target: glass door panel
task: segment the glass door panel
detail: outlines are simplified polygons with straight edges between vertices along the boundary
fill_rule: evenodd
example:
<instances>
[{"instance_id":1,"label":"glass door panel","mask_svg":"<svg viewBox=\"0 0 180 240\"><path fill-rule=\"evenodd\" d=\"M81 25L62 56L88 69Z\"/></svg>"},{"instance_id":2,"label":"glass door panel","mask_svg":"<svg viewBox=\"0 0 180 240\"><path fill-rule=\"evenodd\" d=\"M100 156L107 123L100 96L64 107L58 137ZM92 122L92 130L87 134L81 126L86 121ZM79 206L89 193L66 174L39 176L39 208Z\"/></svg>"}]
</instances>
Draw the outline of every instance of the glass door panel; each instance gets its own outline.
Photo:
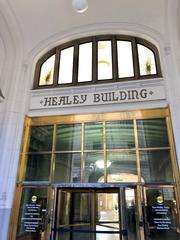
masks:
<instances>
[{"instance_id":1,"label":"glass door panel","mask_svg":"<svg viewBox=\"0 0 180 240\"><path fill-rule=\"evenodd\" d=\"M25 187L23 190L22 195L20 209L19 217L18 221L16 239L19 240L43 240L47 239L45 237L47 229L47 197L48 193L46 188Z\"/></svg>"},{"instance_id":2,"label":"glass door panel","mask_svg":"<svg viewBox=\"0 0 180 240\"><path fill-rule=\"evenodd\" d=\"M91 223L91 208L90 193L75 192L67 191L62 191L60 192L59 207L59 212L58 219L59 217L58 232L58 240L67 240L76 239L80 240L89 239L93 239L91 235L91 233L86 232L92 228Z\"/></svg>"},{"instance_id":3,"label":"glass door panel","mask_svg":"<svg viewBox=\"0 0 180 240\"><path fill-rule=\"evenodd\" d=\"M118 240L122 240L121 236L122 232L120 228L121 227L120 220L119 190L114 191L106 192L106 190L84 190L79 189L77 190L58 190L58 197L57 214L55 227L55 231L53 240Z\"/></svg>"},{"instance_id":4,"label":"glass door panel","mask_svg":"<svg viewBox=\"0 0 180 240\"><path fill-rule=\"evenodd\" d=\"M119 230L120 226L119 213L119 198L118 193L97 193L96 196L96 232L97 230L96 236L96 240L118 240L120 239ZM99 233L99 231L105 231L108 233L101 234L103 233Z\"/></svg>"},{"instance_id":5,"label":"glass door panel","mask_svg":"<svg viewBox=\"0 0 180 240\"><path fill-rule=\"evenodd\" d=\"M138 201L138 190L134 186L130 187L111 188L103 189L58 189L58 198L55 216L56 216L54 230L53 240L145 240L163 240L160 238L145 238L146 233L140 234L140 227L144 227L143 220L139 217L143 215L139 213L139 209L141 206L141 201ZM164 195L169 202L170 192L164 192ZM149 234L151 229L150 227L145 231ZM143 216L147 216L146 212ZM142 220L142 225L139 224ZM175 217L174 214L172 220ZM149 217L146 221L149 221Z\"/></svg>"},{"instance_id":6,"label":"glass door panel","mask_svg":"<svg viewBox=\"0 0 180 240\"><path fill-rule=\"evenodd\" d=\"M177 215L176 200L175 196L174 189L173 187L148 187L144 189L144 204L145 202L144 208L145 228L145 232L146 240L176 240L180 239L180 233L178 233L177 225Z\"/></svg>"},{"instance_id":7,"label":"glass door panel","mask_svg":"<svg viewBox=\"0 0 180 240\"><path fill-rule=\"evenodd\" d=\"M128 240L133 240L137 239L137 205L137 201L135 188L134 188L129 187L125 188L125 199L126 213L125 211L126 219L126 223L128 235Z\"/></svg>"}]
</instances>

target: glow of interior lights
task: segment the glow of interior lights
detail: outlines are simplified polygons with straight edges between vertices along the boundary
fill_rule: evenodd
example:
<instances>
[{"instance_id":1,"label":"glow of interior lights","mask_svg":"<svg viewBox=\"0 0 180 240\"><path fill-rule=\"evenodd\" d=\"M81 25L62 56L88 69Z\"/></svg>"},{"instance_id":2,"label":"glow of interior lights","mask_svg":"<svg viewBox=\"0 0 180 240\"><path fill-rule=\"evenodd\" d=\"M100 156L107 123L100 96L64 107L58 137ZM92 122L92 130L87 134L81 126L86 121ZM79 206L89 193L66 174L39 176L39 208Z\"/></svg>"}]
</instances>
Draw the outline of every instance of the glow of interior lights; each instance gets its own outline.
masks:
<instances>
[{"instance_id":1,"label":"glow of interior lights","mask_svg":"<svg viewBox=\"0 0 180 240\"><path fill-rule=\"evenodd\" d=\"M72 5L75 11L79 13L83 13L84 12L88 9L88 5L87 0L72 0Z\"/></svg>"},{"instance_id":2,"label":"glow of interior lights","mask_svg":"<svg viewBox=\"0 0 180 240\"><path fill-rule=\"evenodd\" d=\"M96 166L101 169L105 168L104 167L104 160L99 160L97 161L96 162ZM107 168L109 168L111 164L111 162L109 161L107 161Z\"/></svg>"}]
</instances>

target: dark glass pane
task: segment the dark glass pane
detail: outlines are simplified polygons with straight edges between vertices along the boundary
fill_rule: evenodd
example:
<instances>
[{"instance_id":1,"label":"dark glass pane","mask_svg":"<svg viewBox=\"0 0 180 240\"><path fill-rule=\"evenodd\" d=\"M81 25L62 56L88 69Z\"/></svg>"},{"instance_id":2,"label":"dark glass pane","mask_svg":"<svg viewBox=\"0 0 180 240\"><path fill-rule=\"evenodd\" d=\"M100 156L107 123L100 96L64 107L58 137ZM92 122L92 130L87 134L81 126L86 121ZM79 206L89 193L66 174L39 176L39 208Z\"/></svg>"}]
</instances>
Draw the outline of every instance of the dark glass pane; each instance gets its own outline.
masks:
<instances>
[{"instance_id":1,"label":"dark glass pane","mask_svg":"<svg viewBox=\"0 0 180 240\"><path fill-rule=\"evenodd\" d=\"M61 153L63 154L56 154L55 159L55 170L54 181L59 182L80 182L80 167L81 155L79 154L65 153Z\"/></svg>"},{"instance_id":2,"label":"dark glass pane","mask_svg":"<svg viewBox=\"0 0 180 240\"><path fill-rule=\"evenodd\" d=\"M39 240L43 239L44 233L46 229L47 205L47 189L43 188L24 188L23 191L21 200L19 217L18 222L18 227L16 237L17 240Z\"/></svg>"},{"instance_id":3,"label":"dark glass pane","mask_svg":"<svg viewBox=\"0 0 180 240\"><path fill-rule=\"evenodd\" d=\"M134 134L133 121L120 121L116 122L112 122L106 123L106 138L107 148L110 149L130 148L134 148L135 146L134 138Z\"/></svg>"},{"instance_id":4,"label":"dark glass pane","mask_svg":"<svg viewBox=\"0 0 180 240\"><path fill-rule=\"evenodd\" d=\"M84 134L84 140L85 144L84 145L85 150L92 150L103 149L103 127L102 123L87 123L89 124L85 124L84 129L85 127Z\"/></svg>"},{"instance_id":5,"label":"dark glass pane","mask_svg":"<svg viewBox=\"0 0 180 240\"><path fill-rule=\"evenodd\" d=\"M72 208L71 211L72 211L71 220L74 222L72 223L77 223L84 222L89 223L91 220L91 212L90 214L91 206L90 197L90 193L78 193L73 192L71 195L72 204L71 207Z\"/></svg>"},{"instance_id":6,"label":"dark glass pane","mask_svg":"<svg viewBox=\"0 0 180 240\"><path fill-rule=\"evenodd\" d=\"M146 182L172 182L173 180L172 167L171 163L171 159L169 150L156 150L154 151L140 151L140 158L141 172L141 176L144 180Z\"/></svg>"},{"instance_id":7,"label":"dark glass pane","mask_svg":"<svg viewBox=\"0 0 180 240\"><path fill-rule=\"evenodd\" d=\"M36 152L51 151L52 149L53 130L53 126L33 126L31 129L30 139L29 152Z\"/></svg>"},{"instance_id":8,"label":"dark glass pane","mask_svg":"<svg viewBox=\"0 0 180 240\"><path fill-rule=\"evenodd\" d=\"M126 152L109 152L107 155L107 168L108 178L108 182L137 182L138 180L137 170L136 161L136 155L135 151L130 151Z\"/></svg>"},{"instance_id":9,"label":"dark glass pane","mask_svg":"<svg viewBox=\"0 0 180 240\"><path fill-rule=\"evenodd\" d=\"M137 210L136 193L135 188L126 187L125 190L125 200L126 210L125 215L127 222L128 240L133 240L137 239L137 226L136 222L137 214L136 216Z\"/></svg>"},{"instance_id":10,"label":"dark glass pane","mask_svg":"<svg viewBox=\"0 0 180 240\"><path fill-rule=\"evenodd\" d=\"M164 119L151 119L149 120L139 120L137 121L138 133L139 147L141 148L160 147L167 147L169 146L167 130L166 124L166 120Z\"/></svg>"},{"instance_id":11,"label":"dark glass pane","mask_svg":"<svg viewBox=\"0 0 180 240\"><path fill-rule=\"evenodd\" d=\"M73 239L76 240L82 240L93 239L93 237L91 233L87 233L87 230L91 230L92 226L91 219L92 221L91 210L92 209L91 202L91 193L87 193L69 192L63 191L60 193L59 210L60 214L58 227L59 227L58 235L58 239L67 240ZM83 232L76 232L76 230L79 230ZM66 230L68 232L66 232L62 230Z\"/></svg>"},{"instance_id":12,"label":"dark glass pane","mask_svg":"<svg viewBox=\"0 0 180 240\"><path fill-rule=\"evenodd\" d=\"M80 224L68 225L61 228L61 227L59 228L58 233L58 237L55 239L60 240L90 240L94 239L94 233L92 233L92 228L91 224L87 223L82 223Z\"/></svg>"},{"instance_id":13,"label":"dark glass pane","mask_svg":"<svg viewBox=\"0 0 180 240\"><path fill-rule=\"evenodd\" d=\"M98 181L104 182L104 157L103 153L94 152L92 153L86 153L84 156L84 168L85 166L84 173L84 182L100 182Z\"/></svg>"},{"instance_id":14,"label":"dark glass pane","mask_svg":"<svg viewBox=\"0 0 180 240\"><path fill-rule=\"evenodd\" d=\"M86 193L70 192L63 191L61 192L60 193L60 202L59 206L60 212L61 213L59 219L59 225L68 225L69 223L70 218L71 220L71 224L79 222L85 222L87 223L91 221L91 214L90 209L91 211L90 193Z\"/></svg>"},{"instance_id":15,"label":"dark glass pane","mask_svg":"<svg viewBox=\"0 0 180 240\"><path fill-rule=\"evenodd\" d=\"M25 179L25 181L46 181L49 179L50 171L51 159L51 155L49 154L35 154L33 155L28 155L27 164Z\"/></svg>"},{"instance_id":16,"label":"dark glass pane","mask_svg":"<svg viewBox=\"0 0 180 240\"><path fill-rule=\"evenodd\" d=\"M147 222L145 230L145 235L147 236L147 240L179 240L180 238L180 233L178 233L177 220L178 219L177 212L177 205L175 196L174 189L169 187L160 187L156 188L146 188L145 195L146 193L145 200L146 198L144 210L145 212L145 222Z\"/></svg>"},{"instance_id":17,"label":"dark glass pane","mask_svg":"<svg viewBox=\"0 0 180 240\"><path fill-rule=\"evenodd\" d=\"M76 150L80 150L81 148L81 125L79 124L74 124L70 125L66 124L68 125L61 125L57 126L56 146L56 150L59 151Z\"/></svg>"}]
</instances>

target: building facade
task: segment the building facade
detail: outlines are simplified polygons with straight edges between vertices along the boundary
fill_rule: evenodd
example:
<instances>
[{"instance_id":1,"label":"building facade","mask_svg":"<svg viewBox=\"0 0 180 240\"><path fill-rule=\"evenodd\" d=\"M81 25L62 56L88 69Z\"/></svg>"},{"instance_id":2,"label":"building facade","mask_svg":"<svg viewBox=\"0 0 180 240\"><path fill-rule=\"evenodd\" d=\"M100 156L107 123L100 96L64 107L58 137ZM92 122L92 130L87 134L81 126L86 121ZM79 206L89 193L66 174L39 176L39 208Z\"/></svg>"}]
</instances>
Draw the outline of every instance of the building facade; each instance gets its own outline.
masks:
<instances>
[{"instance_id":1,"label":"building facade","mask_svg":"<svg viewBox=\"0 0 180 240\"><path fill-rule=\"evenodd\" d=\"M82 13L75 12L69 0L50 3L46 1L20 3L16 0L0 1L0 50L1 54L0 67L0 140L1 147L0 168L0 223L0 239L37 240L41 239L66 240L74 239L143 240L180 239L180 176L179 172L180 156L180 126L179 122L180 112L180 85L179 81L180 71L180 37L179 14L180 6L178 0L135 1L123 0L119 1L95 0L88 1L88 10Z\"/></svg>"}]
</instances>

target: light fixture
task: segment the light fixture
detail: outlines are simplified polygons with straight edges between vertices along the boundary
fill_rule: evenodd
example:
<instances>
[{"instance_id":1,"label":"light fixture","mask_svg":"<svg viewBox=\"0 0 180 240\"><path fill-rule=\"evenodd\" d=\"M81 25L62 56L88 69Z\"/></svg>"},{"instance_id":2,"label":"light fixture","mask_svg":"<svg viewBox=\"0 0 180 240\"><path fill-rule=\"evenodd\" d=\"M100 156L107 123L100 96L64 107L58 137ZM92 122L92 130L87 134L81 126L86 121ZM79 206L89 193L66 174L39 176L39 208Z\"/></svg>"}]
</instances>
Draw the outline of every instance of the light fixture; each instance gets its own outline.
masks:
<instances>
[{"instance_id":1,"label":"light fixture","mask_svg":"<svg viewBox=\"0 0 180 240\"><path fill-rule=\"evenodd\" d=\"M97 161L96 162L96 166L101 169L105 168L104 167L104 160L99 160ZM111 164L111 162L109 161L107 161L107 168L109 168Z\"/></svg>"},{"instance_id":2,"label":"light fixture","mask_svg":"<svg viewBox=\"0 0 180 240\"><path fill-rule=\"evenodd\" d=\"M72 5L74 9L76 12L81 13L85 12L87 10L88 6L87 0L72 0Z\"/></svg>"}]
</instances>

